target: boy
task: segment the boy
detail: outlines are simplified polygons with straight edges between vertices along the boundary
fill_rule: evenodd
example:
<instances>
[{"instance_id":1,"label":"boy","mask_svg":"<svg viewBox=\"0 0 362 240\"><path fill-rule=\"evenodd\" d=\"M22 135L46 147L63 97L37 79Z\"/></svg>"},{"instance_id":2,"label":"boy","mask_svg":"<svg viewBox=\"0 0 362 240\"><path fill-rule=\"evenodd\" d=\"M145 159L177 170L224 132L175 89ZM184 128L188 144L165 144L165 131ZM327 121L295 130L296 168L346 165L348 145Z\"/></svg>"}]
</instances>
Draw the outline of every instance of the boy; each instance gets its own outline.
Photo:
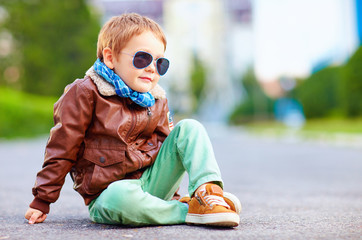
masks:
<instances>
[{"instance_id":1,"label":"boy","mask_svg":"<svg viewBox=\"0 0 362 240\"><path fill-rule=\"evenodd\" d=\"M205 131L201 124L193 120L183 120L173 128L164 91L157 83L160 77L166 73L170 62L164 56L166 45L166 39L159 25L150 19L133 13L114 17L105 24L99 33L97 49L97 60L87 72L84 79L78 79L66 87L65 91L54 107L54 118L55 126L51 129L42 170L38 173L35 185L33 189L34 199L25 215L30 224L43 222L49 211L49 205L57 200L66 175L69 171L74 182L74 189L80 193L89 209L90 218L95 222L109 224L121 224L135 226L185 223L233 227L239 224L240 201L231 194L223 194L220 172L213 153L211 144ZM192 198L184 198L179 201L171 199L176 191L185 172L189 175L189 192Z\"/></svg>"}]
</instances>

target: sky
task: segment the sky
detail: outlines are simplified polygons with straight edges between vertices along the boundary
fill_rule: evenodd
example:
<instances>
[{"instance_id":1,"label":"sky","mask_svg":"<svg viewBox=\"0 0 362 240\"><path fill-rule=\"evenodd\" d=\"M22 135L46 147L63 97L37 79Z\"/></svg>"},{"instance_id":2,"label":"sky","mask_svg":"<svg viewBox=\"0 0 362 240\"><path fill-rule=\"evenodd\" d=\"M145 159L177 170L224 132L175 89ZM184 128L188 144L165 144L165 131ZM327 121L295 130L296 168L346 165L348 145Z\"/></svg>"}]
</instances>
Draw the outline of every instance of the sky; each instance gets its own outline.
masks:
<instances>
[{"instance_id":1,"label":"sky","mask_svg":"<svg viewBox=\"0 0 362 240\"><path fill-rule=\"evenodd\" d=\"M346 60L354 51L358 45L357 30L355 18L355 0L255 0L253 8L254 54L254 64L256 73L259 79L263 81L271 81L275 80L281 76L304 77L311 73L318 65L333 64L339 64Z\"/></svg>"}]
</instances>

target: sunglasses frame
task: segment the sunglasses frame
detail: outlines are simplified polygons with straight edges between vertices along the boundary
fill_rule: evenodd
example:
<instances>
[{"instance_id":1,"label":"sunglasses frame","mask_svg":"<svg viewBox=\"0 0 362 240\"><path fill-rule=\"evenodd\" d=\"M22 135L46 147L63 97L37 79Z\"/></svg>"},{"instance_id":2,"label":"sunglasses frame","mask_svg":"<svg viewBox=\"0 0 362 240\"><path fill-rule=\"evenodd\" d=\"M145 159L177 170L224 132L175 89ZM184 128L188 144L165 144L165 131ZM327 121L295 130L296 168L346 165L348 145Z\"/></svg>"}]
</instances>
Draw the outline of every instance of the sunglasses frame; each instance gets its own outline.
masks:
<instances>
[{"instance_id":1,"label":"sunglasses frame","mask_svg":"<svg viewBox=\"0 0 362 240\"><path fill-rule=\"evenodd\" d=\"M143 51L137 51L134 55L123 52L120 53L122 53L133 57L132 64L133 62L133 66L137 69L143 69L147 67L155 61L156 61L156 67L157 73L161 76L163 76L168 70L169 66L169 61L168 59L163 57L155 59L153 57L150 53ZM142 53L147 54L150 56L151 56L152 60L147 66L143 67L140 68L135 66L135 58L138 53ZM167 69L166 70L164 74L160 74L158 67L158 61L161 60L166 60L168 63Z\"/></svg>"}]
</instances>

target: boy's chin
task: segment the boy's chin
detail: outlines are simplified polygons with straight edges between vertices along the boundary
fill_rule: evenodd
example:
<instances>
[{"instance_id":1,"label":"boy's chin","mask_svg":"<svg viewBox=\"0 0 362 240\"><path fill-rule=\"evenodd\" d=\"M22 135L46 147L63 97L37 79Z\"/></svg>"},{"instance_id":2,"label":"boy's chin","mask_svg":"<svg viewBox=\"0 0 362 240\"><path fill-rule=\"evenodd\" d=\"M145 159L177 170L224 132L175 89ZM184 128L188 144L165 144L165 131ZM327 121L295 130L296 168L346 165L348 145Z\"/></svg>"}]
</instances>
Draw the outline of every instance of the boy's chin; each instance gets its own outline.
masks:
<instances>
[{"instance_id":1,"label":"boy's chin","mask_svg":"<svg viewBox=\"0 0 362 240\"><path fill-rule=\"evenodd\" d=\"M138 89L133 89L133 90L138 92L141 93L146 93L150 91L152 89L148 88L136 88Z\"/></svg>"},{"instance_id":2,"label":"boy's chin","mask_svg":"<svg viewBox=\"0 0 362 240\"><path fill-rule=\"evenodd\" d=\"M137 87L134 89L133 90L141 93L145 93L151 91L154 86L141 86Z\"/></svg>"},{"instance_id":3,"label":"boy's chin","mask_svg":"<svg viewBox=\"0 0 362 240\"><path fill-rule=\"evenodd\" d=\"M146 93L150 91L151 90L148 91L135 89L131 89L134 91L140 93Z\"/></svg>"}]
</instances>

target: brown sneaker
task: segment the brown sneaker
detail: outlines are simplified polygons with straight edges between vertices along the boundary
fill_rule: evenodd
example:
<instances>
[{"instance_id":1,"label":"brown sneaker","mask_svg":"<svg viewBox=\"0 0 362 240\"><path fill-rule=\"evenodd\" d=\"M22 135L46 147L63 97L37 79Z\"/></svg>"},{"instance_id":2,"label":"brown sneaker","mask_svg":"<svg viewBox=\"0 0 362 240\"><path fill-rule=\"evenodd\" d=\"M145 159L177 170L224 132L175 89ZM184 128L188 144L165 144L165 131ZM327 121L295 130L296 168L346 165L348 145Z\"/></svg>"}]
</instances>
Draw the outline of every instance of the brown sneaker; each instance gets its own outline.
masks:
<instances>
[{"instance_id":1,"label":"brown sneaker","mask_svg":"<svg viewBox=\"0 0 362 240\"><path fill-rule=\"evenodd\" d=\"M183 197L180 199L178 200L183 203L189 204L189 203L191 200L190 196L187 194L187 195Z\"/></svg>"},{"instance_id":2,"label":"brown sneaker","mask_svg":"<svg viewBox=\"0 0 362 240\"><path fill-rule=\"evenodd\" d=\"M241 204L239 200L236 196L231 193L227 192L223 192L223 197L225 201L230 207L230 209L240 215L242 208ZM185 203L189 205L191 198L188 194L186 195L180 199L179 200L180 202Z\"/></svg>"},{"instance_id":3,"label":"brown sneaker","mask_svg":"<svg viewBox=\"0 0 362 240\"><path fill-rule=\"evenodd\" d=\"M188 213L186 217L186 223L191 224L201 224L214 226L229 227L234 227L239 225L240 219L238 213L237 213L231 209L224 199L223 194L223 190L218 185L214 184L206 184L204 188L197 190L194 197L192 197L189 203L189 209Z\"/></svg>"}]
</instances>

